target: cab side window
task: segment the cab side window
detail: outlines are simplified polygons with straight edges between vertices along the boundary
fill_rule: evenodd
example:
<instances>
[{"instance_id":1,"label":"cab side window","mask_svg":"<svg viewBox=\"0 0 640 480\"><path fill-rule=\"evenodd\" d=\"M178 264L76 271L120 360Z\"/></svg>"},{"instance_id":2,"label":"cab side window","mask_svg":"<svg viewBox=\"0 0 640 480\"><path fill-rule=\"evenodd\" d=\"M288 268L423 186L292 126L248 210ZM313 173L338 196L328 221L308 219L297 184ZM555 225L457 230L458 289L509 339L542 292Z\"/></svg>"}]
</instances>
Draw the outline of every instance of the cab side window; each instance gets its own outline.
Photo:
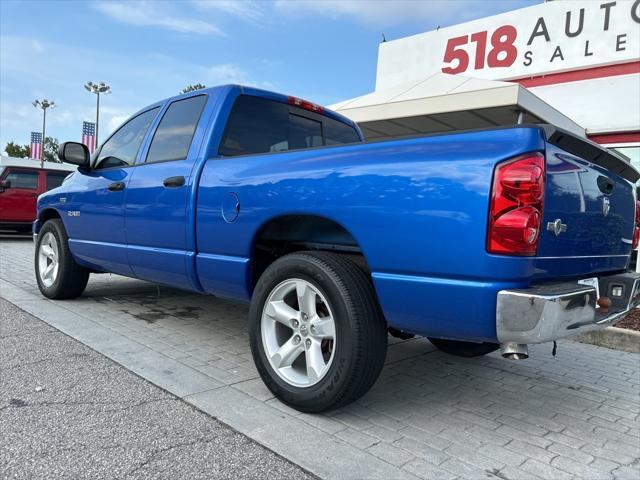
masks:
<instances>
[{"instance_id":1,"label":"cab side window","mask_svg":"<svg viewBox=\"0 0 640 480\"><path fill-rule=\"evenodd\" d=\"M173 102L167 109L154 134L147 156L146 163L152 163L186 159L194 134L207 99L207 95L200 95Z\"/></svg>"},{"instance_id":2,"label":"cab side window","mask_svg":"<svg viewBox=\"0 0 640 480\"><path fill-rule=\"evenodd\" d=\"M134 164L138 152L146 134L160 108L155 108L144 112L130 120L119 128L103 145L98 156L94 167L98 169L129 166Z\"/></svg>"},{"instance_id":3,"label":"cab side window","mask_svg":"<svg viewBox=\"0 0 640 480\"><path fill-rule=\"evenodd\" d=\"M36 190L38 187L38 172L13 170L7 174L3 180L10 182L10 188L25 189L29 189Z\"/></svg>"}]
</instances>

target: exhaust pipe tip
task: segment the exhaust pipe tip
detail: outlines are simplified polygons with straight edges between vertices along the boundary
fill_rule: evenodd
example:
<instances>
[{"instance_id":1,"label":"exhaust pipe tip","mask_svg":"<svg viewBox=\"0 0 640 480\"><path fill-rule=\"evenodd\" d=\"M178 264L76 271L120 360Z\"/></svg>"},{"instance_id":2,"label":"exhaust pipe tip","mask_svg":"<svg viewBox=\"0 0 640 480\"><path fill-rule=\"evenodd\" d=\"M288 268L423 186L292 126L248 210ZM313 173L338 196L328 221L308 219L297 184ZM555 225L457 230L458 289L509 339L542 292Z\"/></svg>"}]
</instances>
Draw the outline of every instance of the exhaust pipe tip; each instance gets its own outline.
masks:
<instances>
[{"instance_id":1,"label":"exhaust pipe tip","mask_svg":"<svg viewBox=\"0 0 640 480\"><path fill-rule=\"evenodd\" d=\"M508 342L500 344L500 351L503 358L511 360L523 360L529 358L528 350L528 346L525 344L521 344L513 342Z\"/></svg>"}]
</instances>

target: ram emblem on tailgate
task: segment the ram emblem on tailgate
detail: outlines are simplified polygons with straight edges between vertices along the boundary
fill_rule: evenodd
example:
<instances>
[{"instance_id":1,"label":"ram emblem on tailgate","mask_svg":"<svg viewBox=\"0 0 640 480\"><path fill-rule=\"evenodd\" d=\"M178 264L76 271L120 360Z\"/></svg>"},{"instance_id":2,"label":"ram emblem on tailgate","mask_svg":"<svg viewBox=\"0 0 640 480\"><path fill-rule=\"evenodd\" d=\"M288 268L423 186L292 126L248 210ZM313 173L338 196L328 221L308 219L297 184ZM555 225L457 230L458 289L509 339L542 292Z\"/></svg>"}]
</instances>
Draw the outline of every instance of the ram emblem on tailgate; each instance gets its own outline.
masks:
<instances>
[{"instance_id":1,"label":"ram emblem on tailgate","mask_svg":"<svg viewBox=\"0 0 640 480\"><path fill-rule=\"evenodd\" d=\"M547 226L547 230L552 232L556 235L554 236L559 236L560 233L566 232L567 228L567 225L562 223L562 219L556 219L556 220L552 222L548 222Z\"/></svg>"}]
</instances>

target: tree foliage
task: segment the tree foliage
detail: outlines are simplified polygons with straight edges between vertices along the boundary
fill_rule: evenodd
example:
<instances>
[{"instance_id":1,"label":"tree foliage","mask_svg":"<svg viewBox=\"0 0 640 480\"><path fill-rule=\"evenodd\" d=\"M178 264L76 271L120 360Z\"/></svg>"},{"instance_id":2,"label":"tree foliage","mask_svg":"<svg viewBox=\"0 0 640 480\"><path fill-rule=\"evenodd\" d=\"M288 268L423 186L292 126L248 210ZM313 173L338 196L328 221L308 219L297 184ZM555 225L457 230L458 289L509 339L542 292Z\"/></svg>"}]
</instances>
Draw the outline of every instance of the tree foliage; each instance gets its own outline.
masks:
<instances>
[{"instance_id":1,"label":"tree foliage","mask_svg":"<svg viewBox=\"0 0 640 480\"><path fill-rule=\"evenodd\" d=\"M57 155L59 143L57 138L47 136L45 141L44 150L44 161L61 163ZM6 144L5 151L8 156L18 158L26 158L30 157L30 145L20 145L12 141Z\"/></svg>"},{"instance_id":2,"label":"tree foliage","mask_svg":"<svg viewBox=\"0 0 640 480\"><path fill-rule=\"evenodd\" d=\"M30 145L20 145L12 141L6 144L5 151L8 156L12 157L19 158L29 157L30 149Z\"/></svg>"},{"instance_id":3,"label":"tree foliage","mask_svg":"<svg viewBox=\"0 0 640 480\"><path fill-rule=\"evenodd\" d=\"M45 140L44 149L44 161L54 162L61 163L61 162L58 158L57 151L58 153L59 142L57 138L47 136Z\"/></svg>"},{"instance_id":4,"label":"tree foliage","mask_svg":"<svg viewBox=\"0 0 640 480\"><path fill-rule=\"evenodd\" d=\"M198 83L197 84L193 84L189 85L182 89L181 93L187 93L198 90L206 88L206 86L202 84Z\"/></svg>"}]
</instances>

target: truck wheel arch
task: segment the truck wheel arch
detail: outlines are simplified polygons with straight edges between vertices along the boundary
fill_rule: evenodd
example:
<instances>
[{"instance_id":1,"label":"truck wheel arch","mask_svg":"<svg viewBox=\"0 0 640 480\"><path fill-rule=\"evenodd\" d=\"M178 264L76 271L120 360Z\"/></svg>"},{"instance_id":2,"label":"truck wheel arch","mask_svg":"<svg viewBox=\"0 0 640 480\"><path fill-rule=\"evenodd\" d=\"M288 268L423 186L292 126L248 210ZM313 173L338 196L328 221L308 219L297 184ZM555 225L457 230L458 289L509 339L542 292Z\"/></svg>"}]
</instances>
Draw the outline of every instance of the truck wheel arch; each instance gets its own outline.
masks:
<instances>
[{"instance_id":1,"label":"truck wheel arch","mask_svg":"<svg viewBox=\"0 0 640 480\"><path fill-rule=\"evenodd\" d=\"M254 288L260 276L271 263L282 256L292 252L309 250L326 251L342 254L349 257L361 266L368 275L369 269L363 251L356 239L344 226L332 219L321 216L309 214L289 214L271 218L260 226L253 239L251 251L251 291Z\"/></svg>"},{"instance_id":2,"label":"truck wheel arch","mask_svg":"<svg viewBox=\"0 0 640 480\"><path fill-rule=\"evenodd\" d=\"M44 224L47 221L55 218L62 219L61 215L56 209L52 208L46 208L41 211L38 216L39 228L41 228Z\"/></svg>"}]
</instances>

